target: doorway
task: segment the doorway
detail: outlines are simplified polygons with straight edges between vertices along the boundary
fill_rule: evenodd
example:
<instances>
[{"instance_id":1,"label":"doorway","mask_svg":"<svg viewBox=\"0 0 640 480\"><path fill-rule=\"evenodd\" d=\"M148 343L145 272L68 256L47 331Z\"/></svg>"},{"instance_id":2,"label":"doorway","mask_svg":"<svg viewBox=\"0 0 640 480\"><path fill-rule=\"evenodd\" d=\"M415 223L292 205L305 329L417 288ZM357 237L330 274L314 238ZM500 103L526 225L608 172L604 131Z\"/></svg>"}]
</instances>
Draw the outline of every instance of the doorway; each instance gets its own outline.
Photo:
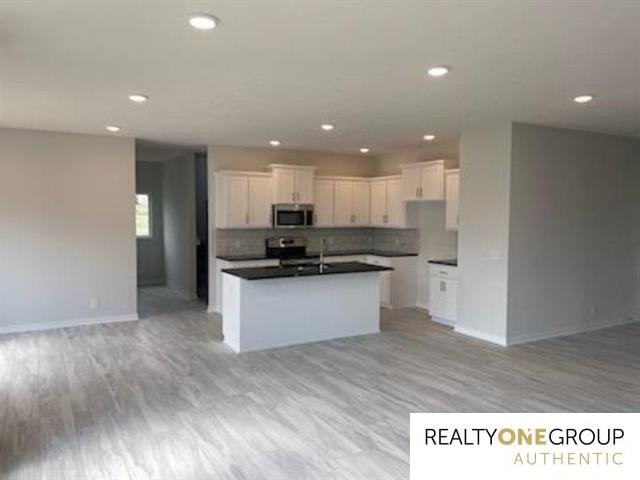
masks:
<instances>
[{"instance_id":1,"label":"doorway","mask_svg":"<svg viewBox=\"0 0 640 480\"><path fill-rule=\"evenodd\" d=\"M197 297L208 304L209 281L208 222L208 193L207 158L206 153L196 153L195 157L196 207L196 287Z\"/></svg>"},{"instance_id":2,"label":"doorway","mask_svg":"<svg viewBox=\"0 0 640 480\"><path fill-rule=\"evenodd\" d=\"M206 306L208 298L208 254L207 161L206 153L194 148L161 144L144 141L136 141L136 240L137 246L138 308L139 314L169 312L197 309Z\"/></svg>"}]
</instances>

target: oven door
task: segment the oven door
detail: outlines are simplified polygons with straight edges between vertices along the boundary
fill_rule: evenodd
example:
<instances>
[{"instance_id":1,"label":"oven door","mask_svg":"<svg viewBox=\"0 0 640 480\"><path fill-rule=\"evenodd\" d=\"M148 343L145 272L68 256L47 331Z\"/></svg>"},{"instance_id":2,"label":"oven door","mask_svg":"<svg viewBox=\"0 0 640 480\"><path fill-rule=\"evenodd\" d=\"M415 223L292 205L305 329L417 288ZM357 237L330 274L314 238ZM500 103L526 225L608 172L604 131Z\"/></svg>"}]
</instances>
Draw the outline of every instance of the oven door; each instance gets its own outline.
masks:
<instances>
[{"instance_id":1,"label":"oven door","mask_svg":"<svg viewBox=\"0 0 640 480\"><path fill-rule=\"evenodd\" d=\"M273 220L274 228L291 228L302 227L306 225L307 218L305 210L301 210L281 209L274 207Z\"/></svg>"}]
</instances>

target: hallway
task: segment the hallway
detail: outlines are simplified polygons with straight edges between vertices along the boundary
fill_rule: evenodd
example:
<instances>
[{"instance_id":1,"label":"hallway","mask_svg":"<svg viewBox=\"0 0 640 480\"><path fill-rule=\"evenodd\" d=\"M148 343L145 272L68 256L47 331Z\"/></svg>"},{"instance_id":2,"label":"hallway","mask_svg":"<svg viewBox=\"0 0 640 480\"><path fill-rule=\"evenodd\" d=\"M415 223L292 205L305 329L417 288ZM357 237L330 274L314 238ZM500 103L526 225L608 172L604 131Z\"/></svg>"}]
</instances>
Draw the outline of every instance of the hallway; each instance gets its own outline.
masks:
<instances>
[{"instance_id":1,"label":"hallway","mask_svg":"<svg viewBox=\"0 0 640 480\"><path fill-rule=\"evenodd\" d=\"M195 315L206 313L207 307L203 300L198 299L196 300L189 299L182 295L173 292L168 288L160 286L152 287L138 287L138 311L140 319L155 317L162 317L171 314L179 314L181 313Z\"/></svg>"}]
</instances>

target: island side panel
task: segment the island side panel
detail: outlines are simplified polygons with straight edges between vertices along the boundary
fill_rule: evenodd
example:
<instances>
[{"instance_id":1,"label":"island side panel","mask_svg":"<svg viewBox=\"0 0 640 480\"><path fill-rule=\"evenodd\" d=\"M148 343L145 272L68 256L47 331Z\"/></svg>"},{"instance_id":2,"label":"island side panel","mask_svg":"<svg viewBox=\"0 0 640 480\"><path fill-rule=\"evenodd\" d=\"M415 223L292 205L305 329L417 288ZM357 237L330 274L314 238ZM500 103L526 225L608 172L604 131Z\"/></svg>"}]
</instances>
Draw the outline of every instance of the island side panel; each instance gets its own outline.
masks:
<instances>
[{"instance_id":1,"label":"island side panel","mask_svg":"<svg viewBox=\"0 0 640 480\"><path fill-rule=\"evenodd\" d=\"M238 351L243 352L373 333L379 332L380 313L379 308L379 281L380 273L376 272L287 278L263 280L240 280L240 329L240 342Z\"/></svg>"},{"instance_id":2,"label":"island side panel","mask_svg":"<svg viewBox=\"0 0 640 480\"><path fill-rule=\"evenodd\" d=\"M222 324L223 338L224 343L236 352L240 352L241 292L241 284L242 280L238 277L227 274L223 274L222 293L224 297L223 306L223 320Z\"/></svg>"}]
</instances>

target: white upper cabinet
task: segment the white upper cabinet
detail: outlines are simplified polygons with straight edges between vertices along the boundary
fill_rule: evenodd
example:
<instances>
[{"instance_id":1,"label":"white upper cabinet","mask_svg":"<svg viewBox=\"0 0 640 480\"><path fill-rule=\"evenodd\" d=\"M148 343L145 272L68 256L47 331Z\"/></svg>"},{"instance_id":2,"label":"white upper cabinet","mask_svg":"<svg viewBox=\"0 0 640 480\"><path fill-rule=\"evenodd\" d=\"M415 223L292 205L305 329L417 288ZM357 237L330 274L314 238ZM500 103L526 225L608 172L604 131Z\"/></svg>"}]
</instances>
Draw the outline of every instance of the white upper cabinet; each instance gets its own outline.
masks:
<instances>
[{"instance_id":1,"label":"white upper cabinet","mask_svg":"<svg viewBox=\"0 0 640 480\"><path fill-rule=\"evenodd\" d=\"M370 185L368 181L354 181L353 184L353 224L357 226L366 226L370 224Z\"/></svg>"},{"instance_id":2,"label":"white upper cabinet","mask_svg":"<svg viewBox=\"0 0 640 480\"><path fill-rule=\"evenodd\" d=\"M434 160L436 161L422 162L401 166L402 170L402 185L403 197L405 201L441 201L445 199L444 173L446 169L451 168L455 165L456 161L446 160Z\"/></svg>"},{"instance_id":3,"label":"white upper cabinet","mask_svg":"<svg viewBox=\"0 0 640 480\"><path fill-rule=\"evenodd\" d=\"M254 174L242 172L216 172L216 212L218 228L262 228L270 226L271 196L272 192L270 175L258 173Z\"/></svg>"},{"instance_id":4,"label":"white upper cabinet","mask_svg":"<svg viewBox=\"0 0 640 480\"><path fill-rule=\"evenodd\" d=\"M259 177L249 177L249 202L248 200L249 223L251 227L271 227L271 207L272 183L270 178L261 176Z\"/></svg>"},{"instance_id":5,"label":"white upper cabinet","mask_svg":"<svg viewBox=\"0 0 640 480\"><path fill-rule=\"evenodd\" d=\"M337 180L335 183L335 198L334 219L335 225L344 226L349 226L354 223L353 216L353 186L351 181L345 180Z\"/></svg>"},{"instance_id":6,"label":"white upper cabinet","mask_svg":"<svg viewBox=\"0 0 640 480\"><path fill-rule=\"evenodd\" d=\"M273 203L289 204L293 203L302 204L312 204L314 201L314 172L316 167L295 166L276 164L269 165L273 172Z\"/></svg>"},{"instance_id":7,"label":"white upper cabinet","mask_svg":"<svg viewBox=\"0 0 640 480\"><path fill-rule=\"evenodd\" d=\"M420 191L422 184L422 168L419 166L402 166L402 187L404 200L409 201L413 201L420 200Z\"/></svg>"},{"instance_id":8,"label":"white upper cabinet","mask_svg":"<svg viewBox=\"0 0 640 480\"><path fill-rule=\"evenodd\" d=\"M402 193L402 181L400 177L387 180L387 195L386 199L387 203L387 221L386 226L403 227L406 225L406 207Z\"/></svg>"},{"instance_id":9,"label":"white upper cabinet","mask_svg":"<svg viewBox=\"0 0 640 480\"><path fill-rule=\"evenodd\" d=\"M297 203L306 204L314 204L314 169L295 169L295 190L297 194Z\"/></svg>"},{"instance_id":10,"label":"white upper cabinet","mask_svg":"<svg viewBox=\"0 0 640 480\"><path fill-rule=\"evenodd\" d=\"M386 225L388 217L387 206L387 182L384 180L373 180L370 184L370 193L371 197L370 202L370 207L371 225L378 226L382 226Z\"/></svg>"},{"instance_id":11,"label":"white upper cabinet","mask_svg":"<svg viewBox=\"0 0 640 480\"><path fill-rule=\"evenodd\" d=\"M421 185L420 196L421 200L433 201L444 200L444 166L440 163L433 163L423 167L421 170Z\"/></svg>"},{"instance_id":12,"label":"white upper cabinet","mask_svg":"<svg viewBox=\"0 0 640 480\"><path fill-rule=\"evenodd\" d=\"M371 205L371 225L382 227L400 227L405 226L405 207L402 192L402 182L400 177L386 177L371 180L370 207Z\"/></svg>"},{"instance_id":13,"label":"white upper cabinet","mask_svg":"<svg viewBox=\"0 0 640 480\"><path fill-rule=\"evenodd\" d=\"M340 226L365 226L369 225L370 204L370 188L368 180L335 180L335 193L334 224Z\"/></svg>"},{"instance_id":14,"label":"white upper cabinet","mask_svg":"<svg viewBox=\"0 0 640 480\"><path fill-rule=\"evenodd\" d=\"M278 168L273 171L273 204L291 203L295 203L295 172L290 169L282 169Z\"/></svg>"},{"instance_id":15,"label":"white upper cabinet","mask_svg":"<svg viewBox=\"0 0 640 480\"><path fill-rule=\"evenodd\" d=\"M249 186L248 177L244 175L225 175L217 174L216 177L218 184L216 191L218 195L216 206L218 213L219 224L226 228L243 227L247 226L249 221L248 216L248 188Z\"/></svg>"},{"instance_id":16,"label":"white upper cabinet","mask_svg":"<svg viewBox=\"0 0 640 480\"><path fill-rule=\"evenodd\" d=\"M459 169L452 169L445 172L445 179L446 215L445 226L446 230L454 231L458 230L459 218L459 196L460 174Z\"/></svg>"},{"instance_id":17,"label":"white upper cabinet","mask_svg":"<svg viewBox=\"0 0 640 480\"><path fill-rule=\"evenodd\" d=\"M326 179L316 179L314 182L314 225L319 227L324 226L334 226L334 181Z\"/></svg>"}]
</instances>

